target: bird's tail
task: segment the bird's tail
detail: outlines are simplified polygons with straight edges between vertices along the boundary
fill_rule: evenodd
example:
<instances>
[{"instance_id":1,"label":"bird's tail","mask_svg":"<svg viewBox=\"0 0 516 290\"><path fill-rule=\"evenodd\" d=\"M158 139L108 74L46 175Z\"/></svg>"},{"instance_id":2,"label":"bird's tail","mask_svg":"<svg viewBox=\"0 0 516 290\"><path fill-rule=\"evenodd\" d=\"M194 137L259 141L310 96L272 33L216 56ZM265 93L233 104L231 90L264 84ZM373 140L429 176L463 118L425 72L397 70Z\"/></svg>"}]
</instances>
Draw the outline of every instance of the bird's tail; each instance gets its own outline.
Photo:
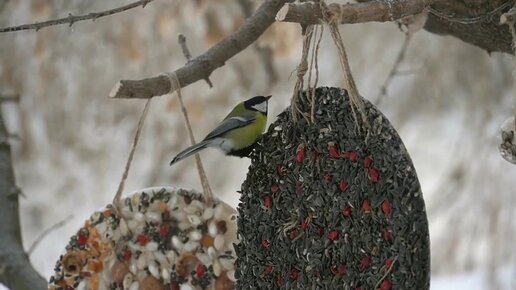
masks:
<instances>
[{"instance_id":1,"label":"bird's tail","mask_svg":"<svg viewBox=\"0 0 516 290\"><path fill-rule=\"evenodd\" d=\"M208 148L212 140L205 140L198 143L187 148L179 153L174 157L170 163L170 167L171 166L179 161L184 159L192 155L197 153L202 150Z\"/></svg>"}]
</instances>

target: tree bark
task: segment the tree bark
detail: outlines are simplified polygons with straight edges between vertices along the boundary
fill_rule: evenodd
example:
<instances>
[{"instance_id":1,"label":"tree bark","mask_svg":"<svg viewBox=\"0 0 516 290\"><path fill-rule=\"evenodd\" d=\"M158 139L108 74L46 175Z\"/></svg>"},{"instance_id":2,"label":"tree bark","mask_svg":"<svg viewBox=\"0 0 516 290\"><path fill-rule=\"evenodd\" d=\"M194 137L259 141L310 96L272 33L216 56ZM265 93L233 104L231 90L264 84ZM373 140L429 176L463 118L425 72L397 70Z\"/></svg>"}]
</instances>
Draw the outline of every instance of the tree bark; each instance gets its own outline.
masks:
<instances>
[{"instance_id":1,"label":"tree bark","mask_svg":"<svg viewBox=\"0 0 516 290\"><path fill-rule=\"evenodd\" d=\"M44 279L40 276L32 266L22 244L19 216L19 201L20 191L15 184L15 179L12 164L10 146L8 140L8 136L3 119L1 108L0 109L0 234L0 282L10 289L22 290L45 289L47 284Z\"/></svg>"}]
</instances>

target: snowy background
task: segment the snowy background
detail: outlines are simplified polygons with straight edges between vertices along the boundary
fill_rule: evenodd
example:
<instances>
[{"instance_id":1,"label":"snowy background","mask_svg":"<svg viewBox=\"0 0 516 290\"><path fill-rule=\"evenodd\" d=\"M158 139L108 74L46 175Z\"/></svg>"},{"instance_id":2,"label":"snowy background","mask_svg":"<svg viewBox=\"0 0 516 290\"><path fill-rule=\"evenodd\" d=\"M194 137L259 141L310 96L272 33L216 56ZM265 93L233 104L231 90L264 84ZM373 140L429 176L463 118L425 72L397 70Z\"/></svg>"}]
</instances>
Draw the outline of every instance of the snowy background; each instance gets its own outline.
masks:
<instances>
[{"instance_id":1,"label":"snowy background","mask_svg":"<svg viewBox=\"0 0 516 290\"><path fill-rule=\"evenodd\" d=\"M107 96L115 82L121 79L139 79L181 67L185 61L177 41L177 33L183 33L193 55L197 55L236 29L245 19L236 1L224 0L171 1L157 0L147 6L98 20L78 23L71 28L64 26L0 35L0 94L20 94L20 102L3 104L10 134L17 136L12 140L17 182L27 198L21 200L21 214L24 243L27 250L43 230L73 214L68 223L45 237L30 256L37 270L46 277L50 275L56 260L71 236L92 212L110 202L116 190L144 102L140 100L112 100ZM415 34L400 69L408 73L395 77L380 105L403 139L416 167L425 197L430 225L432 253L432 290L454 289L483 290L516 288L516 167L500 158L495 138L500 124L514 113L513 59L508 54L488 53L454 38L438 36L422 31ZM253 48L248 48L214 72L211 79L216 86L210 90L204 82L198 82L184 89L183 93L197 138L201 138L224 116L234 103L255 95L272 94L271 119L288 105L295 79L288 77L299 61L301 50L300 28L293 24L275 24L260 40L260 44L271 48L279 81L271 85L259 56ZM176 97L164 96L153 100L126 187L127 192L146 187L164 184L201 189L192 158L169 168L168 162L188 141ZM341 29L360 94L374 102L405 37L395 23L345 25ZM121 1L0 0L0 26L19 24L98 11L129 3ZM202 156L212 188L219 197L235 207L238 203L238 192L249 164L247 159L227 158L215 151L205 151ZM320 49L320 85L343 86L343 77L332 41L326 33Z\"/></svg>"}]
</instances>

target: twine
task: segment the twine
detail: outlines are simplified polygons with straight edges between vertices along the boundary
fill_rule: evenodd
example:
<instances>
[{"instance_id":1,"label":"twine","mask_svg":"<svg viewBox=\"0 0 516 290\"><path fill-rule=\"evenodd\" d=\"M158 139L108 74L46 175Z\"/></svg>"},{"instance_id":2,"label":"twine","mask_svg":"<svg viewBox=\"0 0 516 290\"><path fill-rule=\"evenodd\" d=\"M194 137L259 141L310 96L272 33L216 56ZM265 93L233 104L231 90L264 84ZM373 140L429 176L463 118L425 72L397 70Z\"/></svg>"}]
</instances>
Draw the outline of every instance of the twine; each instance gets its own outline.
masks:
<instances>
[{"instance_id":1,"label":"twine","mask_svg":"<svg viewBox=\"0 0 516 290\"><path fill-rule=\"evenodd\" d=\"M308 54L310 49L310 45L314 30L314 26L309 24L304 31L303 46L301 60L299 64L296 69L297 74L297 78L292 97L291 102L291 112L293 120L296 122L298 121L298 114L308 120L304 112L299 108L298 103L300 97L304 86L304 77L308 69L308 60L307 62Z\"/></svg>"},{"instance_id":2,"label":"twine","mask_svg":"<svg viewBox=\"0 0 516 290\"><path fill-rule=\"evenodd\" d=\"M176 72L171 72L162 74L168 78L171 86L170 93L176 91L177 93L184 119L188 132L189 138L192 145L196 144L195 138L193 132L186 108L183 102L181 91L181 87ZM205 172L202 163L199 153L195 154L196 165L199 176L203 190L205 202L210 208L213 204L213 194L211 189Z\"/></svg>"},{"instance_id":3,"label":"twine","mask_svg":"<svg viewBox=\"0 0 516 290\"><path fill-rule=\"evenodd\" d=\"M333 41L337 48L341 65L344 73L346 88L348 91L353 117L357 128L360 129L355 109L357 109L361 115L363 123L367 125L368 123L366 117L363 101L360 96L353 77L351 71L347 55L338 26L342 18L343 13L342 6L334 3L326 6L325 0L321 0L319 3L322 13L324 22L328 25Z\"/></svg>"},{"instance_id":4,"label":"twine","mask_svg":"<svg viewBox=\"0 0 516 290\"><path fill-rule=\"evenodd\" d=\"M118 211L119 201L122 193L124 189L125 183L127 179L131 165L133 159L134 153L138 143L143 126L150 106L151 98L149 98L146 102L143 110L138 122L137 129L133 141L132 145L124 170L121 180L119 183L117 191L114 198L112 202L113 208L116 211Z\"/></svg>"}]
</instances>

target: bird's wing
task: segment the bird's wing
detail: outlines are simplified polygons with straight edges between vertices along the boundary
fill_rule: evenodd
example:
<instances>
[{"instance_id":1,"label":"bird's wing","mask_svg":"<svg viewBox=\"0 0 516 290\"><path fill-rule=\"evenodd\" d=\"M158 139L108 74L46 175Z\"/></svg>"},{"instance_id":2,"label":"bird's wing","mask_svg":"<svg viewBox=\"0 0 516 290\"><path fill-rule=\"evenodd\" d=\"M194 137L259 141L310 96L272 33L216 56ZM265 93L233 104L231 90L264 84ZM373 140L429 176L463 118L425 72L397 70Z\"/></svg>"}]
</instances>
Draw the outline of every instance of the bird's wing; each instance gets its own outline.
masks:
<instances>
[{"instance_id":1,"label":"bird's wing","mask_svg":"<svg viewBox=\"0 0 516 290\"><path fill-rule=\"evenodd\" d=\"M205 140L212 139L220 136L234 129L246 126L256 120L256 117L253 115L242 115L244 116L239 116L231 117L226 119L218 126L207 135L204 139Z\"/></svg>"}]
</instances>

